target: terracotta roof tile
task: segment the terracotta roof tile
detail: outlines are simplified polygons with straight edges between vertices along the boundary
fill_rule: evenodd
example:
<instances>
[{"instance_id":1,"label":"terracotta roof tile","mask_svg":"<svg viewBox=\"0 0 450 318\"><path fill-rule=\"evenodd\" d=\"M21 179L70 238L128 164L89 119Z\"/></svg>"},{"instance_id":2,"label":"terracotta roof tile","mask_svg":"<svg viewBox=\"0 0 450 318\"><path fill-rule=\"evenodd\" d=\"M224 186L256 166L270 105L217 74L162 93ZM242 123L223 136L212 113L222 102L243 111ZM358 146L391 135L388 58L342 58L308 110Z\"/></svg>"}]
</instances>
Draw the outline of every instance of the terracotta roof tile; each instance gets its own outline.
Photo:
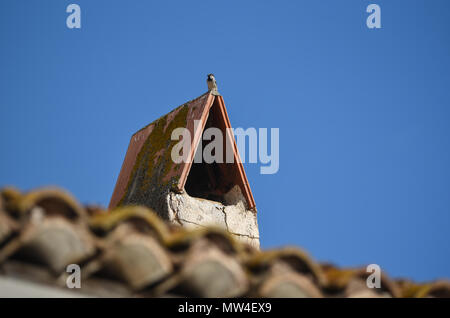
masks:
<instances>
[{"instance_id":1,"label":"terracotta roof tile","mask_svg":"<svg viewBox=\"0 0 450 318\"><path fill-rule=\"evenodd\" d=\"M450 298L450 281L446 280L437 280L432 282L422 283L417 283L407 280L400 280L396 282L399 288L401 297L416 298L437 297Z\"/></svg>"},{"instance_id":2,"label":"terracotta roof tile","mask_svg":"<svg viewBox=\"0 0 450 318\"><path fill-rule=\"evenodd\" d=\"M450 282L446 280L420 284L404 280L392 280L383 272L382 279L382 288L378 290L367 288L365 281L368 275L364 268L343 269L327 264L319 264L301 249L294 247L261 251L239 242L226 231L213 228L190 230L166 223L148 208L131 206L116 209L107 213L100 207L92 208L82 206L69 193L56 189L40 189L25 193L8 187L0 192L0 279L0 283L14 279L46 286L53 286L63 294L115 297L157 297L172 296L195 297L237 297L244 296L267 297L450 297ZM66 289L65 282L67 277L66 266L73 263L81 265L82 289Z\"/></svg>"}]
</instances>

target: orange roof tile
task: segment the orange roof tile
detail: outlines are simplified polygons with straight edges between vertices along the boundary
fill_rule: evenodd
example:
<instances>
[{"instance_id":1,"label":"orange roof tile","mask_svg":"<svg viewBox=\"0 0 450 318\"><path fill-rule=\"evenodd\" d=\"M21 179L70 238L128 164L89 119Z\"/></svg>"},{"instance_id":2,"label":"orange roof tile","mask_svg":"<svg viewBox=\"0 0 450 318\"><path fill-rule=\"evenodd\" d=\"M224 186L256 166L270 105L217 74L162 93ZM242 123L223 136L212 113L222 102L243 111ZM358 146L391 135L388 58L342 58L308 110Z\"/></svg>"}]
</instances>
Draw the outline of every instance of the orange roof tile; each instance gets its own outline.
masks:
<instances>
[{"instance_id":1,"label":"orange roof tile","mask_svg":"<svg viewBox=\"0 0 450 318\"><path fill-rule=\"evenodd\" d=\"M378 290L369 289L364 282L368 274L363 268L345 269L327 264L320 265L300 249L292 247L261 252L236 240L227 232L211 228L205 228L193 231L166 223L146 207L130 206L115 209L105 214L98 206L92 216L69 193L56 189L40 189L24 193L11 188L0 191L0 285L18 278L45 286L53 286L63 294L125 297L183 296L188 297L233 297L237 296L268 297L450 297L450 281L446 280L420 284L403 280L394 280L382 273L382 288ZM82 274L82 288L73 290L65 288L66 266L72 263L80 264Z\"/></svg>"}]
</instances>

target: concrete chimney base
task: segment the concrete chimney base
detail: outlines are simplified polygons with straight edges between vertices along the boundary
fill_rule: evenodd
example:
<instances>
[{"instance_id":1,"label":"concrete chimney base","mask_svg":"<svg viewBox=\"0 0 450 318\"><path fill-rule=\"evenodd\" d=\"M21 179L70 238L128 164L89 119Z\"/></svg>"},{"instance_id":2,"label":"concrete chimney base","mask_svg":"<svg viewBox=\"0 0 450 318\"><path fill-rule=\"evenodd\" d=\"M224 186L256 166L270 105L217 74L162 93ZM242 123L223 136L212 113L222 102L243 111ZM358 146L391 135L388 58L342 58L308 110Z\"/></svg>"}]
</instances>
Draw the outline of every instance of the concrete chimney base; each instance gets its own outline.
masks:
<instances>
[{"instance_id":1,"label":"concrete chimney base","mask_svg":"<svg viewBox=\"0 0 450 318\"><path fill-rule=\"evenodd\" d=\"M240 241L259 249L260 243L256 212L247 209L245 199L242 194L239 187L235 186L228 193L224 195L224 202L218 202L205 199L192 197L184 191L181 193L170 192L167 196L168 215L169 221L187 228L194 228L212 226L220 228L229 232Z\"/></svg>"}]
</instances>

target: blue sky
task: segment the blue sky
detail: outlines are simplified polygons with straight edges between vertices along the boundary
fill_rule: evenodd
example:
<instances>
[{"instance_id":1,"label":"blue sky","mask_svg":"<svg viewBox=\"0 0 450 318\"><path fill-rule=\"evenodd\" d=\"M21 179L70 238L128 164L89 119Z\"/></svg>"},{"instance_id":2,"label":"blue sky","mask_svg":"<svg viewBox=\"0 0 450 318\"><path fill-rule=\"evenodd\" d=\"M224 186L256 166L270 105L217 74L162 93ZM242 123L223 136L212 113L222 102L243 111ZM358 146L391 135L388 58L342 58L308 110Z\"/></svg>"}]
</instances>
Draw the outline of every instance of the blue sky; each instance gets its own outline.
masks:
<instances>
[{"instance_id":1,"label":"blue sky","mask_svg":"<svg viewBox=\"0 0 450 318\"><path fill-rule=\"evenodd\" d=\"M110 1L62 0L46 1L2 0L0 4L0 164L0 185L11 184L25 190L44 185L59 185L69 190L84 203L108 204L131 135L137 130L179 105L206 92L205 76L211 72L215 74L234 127L278 127L280 131L280 171L273 175L261 175L257 164L246 164L246 170L258 208L258 217L263 248L292 244L303 246L315 259L347 266L377 263L392 276L426 280L450 276L450 41L450 1L373 1L381 6L381 30L366 28L366 7L371 1L195 1ZM78 30L66 28L66 5L78 3L82 11L82 28Z\"/></svg>"}]
</instances>

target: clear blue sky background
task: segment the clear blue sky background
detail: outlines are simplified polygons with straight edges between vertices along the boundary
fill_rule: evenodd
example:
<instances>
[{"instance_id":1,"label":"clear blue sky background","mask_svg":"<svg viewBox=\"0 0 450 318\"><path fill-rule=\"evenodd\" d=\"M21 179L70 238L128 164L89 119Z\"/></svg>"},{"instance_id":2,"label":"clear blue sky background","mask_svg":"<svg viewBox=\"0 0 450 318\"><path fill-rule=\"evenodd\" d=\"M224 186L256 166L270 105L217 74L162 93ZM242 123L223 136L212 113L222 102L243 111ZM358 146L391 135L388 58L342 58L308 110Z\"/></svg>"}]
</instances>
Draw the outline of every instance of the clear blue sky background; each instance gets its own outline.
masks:
<instances>
[{"instance_id":1,"label":"clear blue sky background","mask_svg":"<svg viewBox=\"0 0 450 318\"><path fill-rule=\"evenodd\" d=\"M61 0L47 1L1 0L0 5L0 185L11 184L23 189L52 184L67 188L84 203L108 204L131 135L140 128L179 105L206 91L205 77L208 72L215 72L234 127L280 127L280 171L274 175L259 175L259 165L245 164L257 205L262 246L266 248L290 244L302 246L320 261L331 261L342 266L377 263L391 275L424 280L450 276L450 41L450 1L373 1L382 7L382 30L370 30L365 26L367 1L222 1L113 1ZM82 30L71 30L66 27L66 5L78 3L82 10Z\"/></svg>"}]
</instances>

